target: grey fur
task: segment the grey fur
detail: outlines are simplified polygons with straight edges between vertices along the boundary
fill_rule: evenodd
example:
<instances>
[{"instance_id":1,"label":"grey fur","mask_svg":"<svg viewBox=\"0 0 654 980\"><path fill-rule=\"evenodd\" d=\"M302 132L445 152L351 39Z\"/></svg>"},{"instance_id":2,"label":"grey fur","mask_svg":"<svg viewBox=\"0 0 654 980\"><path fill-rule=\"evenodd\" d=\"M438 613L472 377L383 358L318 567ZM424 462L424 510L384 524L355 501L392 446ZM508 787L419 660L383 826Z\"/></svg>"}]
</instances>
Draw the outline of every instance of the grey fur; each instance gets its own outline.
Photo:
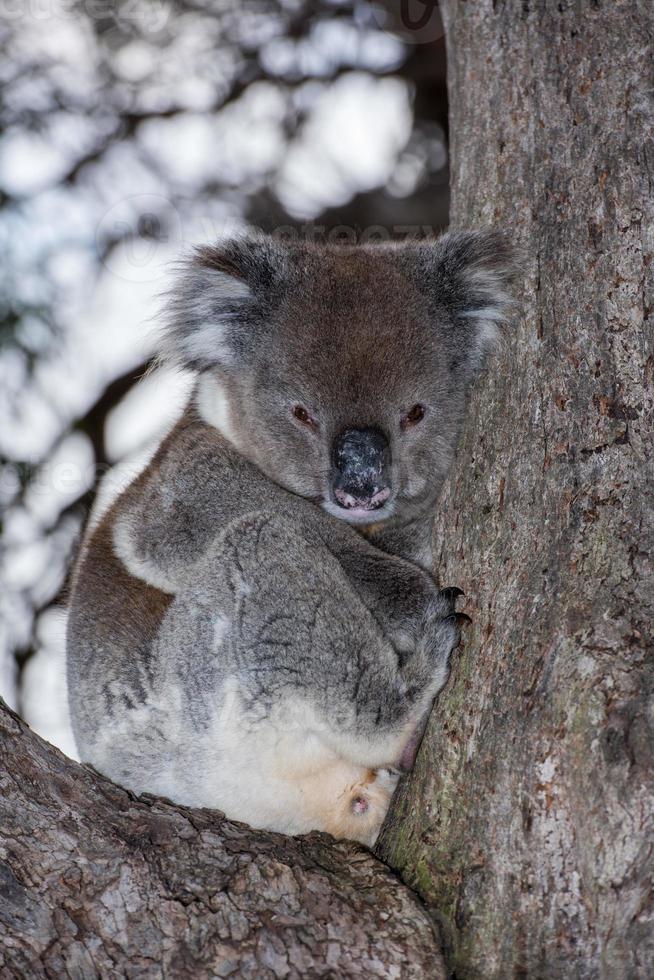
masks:
<instances>
[{"instance_id":1,"label":"grey fur","mask_svg":"<svg viewBox=\"0 0 654 980\"><path fill-rule=\"evenodd\" d=\"M198 251L173 293L162 350L200 373L195 399L142 475L123 493L91 534L80 560L69 621L68 668L71 711L80 757L134 790L161 793L187 804L219 807L233 817L292 833L315 828L373 842L395 781L383 770L398 766L447 674L449 654L460 638L453 602L417 563L430 567L428 528L431 509L453 454L471 383L508 308L512 260L503 240L491 233L449 235L432 244L343 248L280 244L260 236ZM330 452L335 437L347 425L376 426L389 438L393 475L392 500L357 530L343 521L330 496ZM427 408L425 418L413 431L402 427L403 413L418 401ZM301 425L291 414L297 402L309 407L316 425Z\"/></svg>"}]
</instances>

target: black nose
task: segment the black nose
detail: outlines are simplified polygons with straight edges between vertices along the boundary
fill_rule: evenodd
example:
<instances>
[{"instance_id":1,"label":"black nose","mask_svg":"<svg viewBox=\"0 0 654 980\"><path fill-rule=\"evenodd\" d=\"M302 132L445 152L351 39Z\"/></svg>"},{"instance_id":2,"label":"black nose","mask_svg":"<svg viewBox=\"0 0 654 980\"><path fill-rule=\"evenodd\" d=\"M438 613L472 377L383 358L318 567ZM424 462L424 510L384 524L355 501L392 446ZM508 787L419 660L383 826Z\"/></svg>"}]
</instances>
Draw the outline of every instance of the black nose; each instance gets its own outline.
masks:
<instances>
[{"instance_id":1,"label":"black nose","mask_svg":"<svg viewBox=\"0 0 654 980\"><path fill-rule=\"evenodd\" d=\"M390 495L390 449L388 441L382 432L374 428L352 428L344 431L334 443L333 452L333 486L334 496L339 505L348 510L355 509L374 510L382 507Z\"/></svg>"}]
</instances>

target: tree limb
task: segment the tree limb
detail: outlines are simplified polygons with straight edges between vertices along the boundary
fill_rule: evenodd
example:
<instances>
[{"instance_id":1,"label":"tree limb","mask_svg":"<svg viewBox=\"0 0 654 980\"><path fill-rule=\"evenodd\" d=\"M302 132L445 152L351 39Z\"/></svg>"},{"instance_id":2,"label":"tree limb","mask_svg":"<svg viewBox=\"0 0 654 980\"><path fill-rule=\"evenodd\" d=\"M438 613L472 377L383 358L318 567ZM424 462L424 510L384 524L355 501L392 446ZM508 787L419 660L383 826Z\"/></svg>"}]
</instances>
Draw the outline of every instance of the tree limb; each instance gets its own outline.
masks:
<instances>
[{"instance_id":1,"label":"tree limb","mask_svg":"<svg viewBox=\"0 0 654 980\"><path fill-rule=\"evenodd\" d=\"M18 717L0 704L0 740L3 762L0 774L0 975L4 977L205 977L272 978L343 977L446 978L431 920L417 898L363 847L315 833L299 839L250 829L215 812L182 808L154 798L136 798L91 770L75 764L32 733Z\"/></svg>"}]
</instances>

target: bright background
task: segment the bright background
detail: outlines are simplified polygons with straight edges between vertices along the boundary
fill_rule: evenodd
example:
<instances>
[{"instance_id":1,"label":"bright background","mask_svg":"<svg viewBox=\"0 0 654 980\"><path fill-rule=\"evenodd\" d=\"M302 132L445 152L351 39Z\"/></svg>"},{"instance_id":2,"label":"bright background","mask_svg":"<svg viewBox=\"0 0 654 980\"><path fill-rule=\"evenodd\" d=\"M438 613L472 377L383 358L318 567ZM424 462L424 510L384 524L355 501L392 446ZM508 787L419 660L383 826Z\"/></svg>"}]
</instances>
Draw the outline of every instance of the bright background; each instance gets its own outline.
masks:
<instances>
[{"instance_id":1,"label":"bright background","mask_svg":"<svg viewBox=\"0 0 654 980\"><path fill-rule=\"evenodd\" d=\"M278 234L367 239L429 235L447 223L447 112L443 34L434 2L405 0L401 5L337 0L221 3L204 0L4 0L0 30L0 366L0 695L46 738L74 756L66 709L64 633L67 579L82 526L100 478L118 463L128 472L133 458L157 438L183 403L186 380L168 372L142 377L152 352L153 325L172 261L193 244L214 240L251 224Z\"/></svg>"}]
</instances>

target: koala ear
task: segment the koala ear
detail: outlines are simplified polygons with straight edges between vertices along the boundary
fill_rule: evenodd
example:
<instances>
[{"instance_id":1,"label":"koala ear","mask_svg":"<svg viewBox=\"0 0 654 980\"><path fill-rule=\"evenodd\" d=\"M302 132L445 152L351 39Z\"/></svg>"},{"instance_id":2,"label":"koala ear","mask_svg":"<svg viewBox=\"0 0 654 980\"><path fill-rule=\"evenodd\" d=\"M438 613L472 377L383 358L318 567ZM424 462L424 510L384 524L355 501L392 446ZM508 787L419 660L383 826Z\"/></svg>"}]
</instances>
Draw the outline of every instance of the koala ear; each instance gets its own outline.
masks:
<instances>
[{"instance_id":1,"label":"koala ear","mask_svg":"<svg viewBox=\"0 0 654 980\"><path fill-rule=\"evenodd\" d=\"M232 239L215 246L197 247L190 257L180 263L176 282L168 293L163 328L159 346L160 360L202 372L219 365L229 366L236 363L247 347L257 326L265 319L267 309L266 290L270 291L274 252L273 244L262 235Z\"/></svg>"},{"instance_id":2,"label":"koala ear","mask_svg":"<svg viewBox=\"0 0 654 980\"><path fill-rule=\"evenodd\" d=\"M504 236L497 231L464 232L448 232L431 245L418 246L422 253L420 265L421 287L429 296L433 306L435 317L445 312L452 329L451 340L452 366L463 370L471 380L500 339L502 326L507 320L514 305L511 288L519 272L517 253Z\"/></svg>"}]
</instances>

